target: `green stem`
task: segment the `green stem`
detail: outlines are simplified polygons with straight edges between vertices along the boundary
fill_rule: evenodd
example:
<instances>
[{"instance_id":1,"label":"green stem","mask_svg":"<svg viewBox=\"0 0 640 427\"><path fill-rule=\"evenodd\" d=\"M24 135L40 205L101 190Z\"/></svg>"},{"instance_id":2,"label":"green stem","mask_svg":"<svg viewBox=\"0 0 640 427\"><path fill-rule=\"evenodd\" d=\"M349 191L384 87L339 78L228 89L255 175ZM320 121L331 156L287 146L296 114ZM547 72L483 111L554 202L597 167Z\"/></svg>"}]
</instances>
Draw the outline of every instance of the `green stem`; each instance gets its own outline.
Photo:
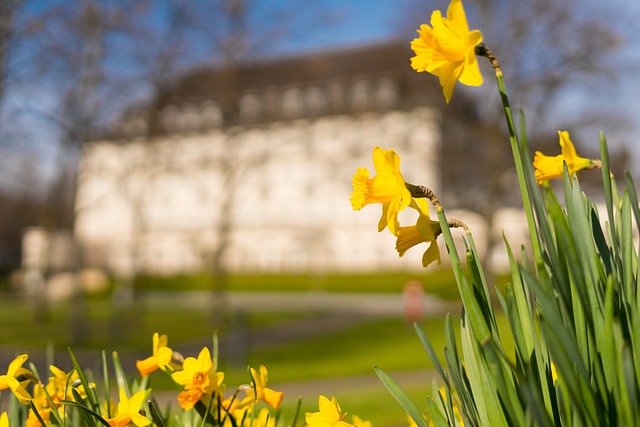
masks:
<instances>
[{"instance_id":1,"label":"green stem","mask_svg":"<svg viewBox=\"0 0 640 427\"><path fill-rule=\"evenodd\" d=\"M496 78L505 116L512 151L526 215L535 260L537 265L541 265L543 261L541 245L537 230L533 209L525 175L521 153L521 147L516 132L511 108L510 106L503 74L498 61L494 54L483 44L476 46L476 55L486 57L490 62L495 70Z\"/></svg>"}]
</instances>

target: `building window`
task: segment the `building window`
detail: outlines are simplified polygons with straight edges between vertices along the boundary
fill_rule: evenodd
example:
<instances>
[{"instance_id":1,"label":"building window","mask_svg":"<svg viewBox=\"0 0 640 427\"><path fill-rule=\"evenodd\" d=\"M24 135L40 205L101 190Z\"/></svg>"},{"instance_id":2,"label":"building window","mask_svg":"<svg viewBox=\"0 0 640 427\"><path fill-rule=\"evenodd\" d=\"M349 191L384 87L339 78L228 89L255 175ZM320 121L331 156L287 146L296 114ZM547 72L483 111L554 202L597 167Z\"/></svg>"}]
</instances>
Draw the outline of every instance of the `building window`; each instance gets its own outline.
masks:
<instances>
[{"instance_id":1,"label":"building window","mask_svg":"<svg viewBox=\"0 0 640 427\"><path fill-rule=\"evenodd\" d=\"M300 117L303 112L301 96L300 90L296 88L292 88L285 91L282 97L282 113L284 117L289 118Z\"/></svg>"},{"instance_id":2,"label":"building window","mask_svg":"<svg viewBox=\"0 0 640 427\"><path fill-rule=\"evenodd\" d=\"M246 94L241 97L239 104L239 109L240 119L245 122L254 122L260 120L261 110L261 104L260 100L256 95L252 94Z\"/></svg>"},{"instance_id":3,"label":"building window","mask_svg":"<svg viewBox=\"0 0 640 427\"><path fill-rule=\"evenodd\" d=\"M378 107L386 109L391 108L396 106L399 100L399 92L397 83L393 80L389 78L386 78L379 81L376 88L375 95L375 102Z\"/></svg>"},{"instance_id":4,"label":"building window","mask_svg":"<svg viewBox=\"0 0 640 427\"><path fill-rule=\"evenodd\" d=\"M123 131L124 135L129 136L137 136L142 135L146 133L148 128L147 123L145 119L143 111L134 111L127 119L123 125Z\"/></svg>"},{"instance_id":5,"label":"building window","mask_svg":"<svg viewBox=\"0 0 640 427\"><path fill-rule=\"evenodd\" d=\"M326 91L329 108L333 111L341 111L344 107L344 88L342 84L337 82L335 82L328 85Z\"/></svg>"},{"instance_id":6,"label":"building window","mask_svg":"<svg viewBox=\"0 0 640 427\"><path fill-rule=\"evenodd\" d=\"M222 112L219 106L216 102L212 101L207 101L202 104L200 116L201 116L201 124L206 127L216 127L222 125Z\"/></svg>"},{"instance_id":7,"label":"building window","mask_svg":"<svg viewBox=\"0 0 640 427\"><path fill-rule=\"evenodd\" d=\"M316 87L310 87L305 91L304 98L304 102L306 111L311 115L316 115L321 113L325 111L326 107L326 100L324 94L320 88Z\"/></svg>"},{"instance_id":8,"label":"building window","mask_svg":"<svg viewBox=\"0 0 640 427\"><path fill-rule=\"evenodd\" d=\"M165 131L172 132L178 130L179 116L178 111L176 107L172 105L169 105L162 109L160 115L160 119L162 127Z\"/></svg>"},{"instance_id":9,"label":"building window","mask_svg":"<svg viewBox=\"0 0 640 427\"><path fill-rule=\"evenodd\" d=\"M198 128L200 124L200 119L197 107L193 104L187 104L182 107L180 122L180 128L183 130L192 130Z\"/></svg>"},{"instance_id":10,"label":"building window","mask_svg":"<svg viewBox=\"0 0 640 427\"><path fill-rule=\"evenodd\" d=\"M351 87L349 97L350 106L356 110L360 110L368 108L371 104L370 100L371 96L371 85L369 81L365 80L356 80Z\"/></svg>"}]
</instances>

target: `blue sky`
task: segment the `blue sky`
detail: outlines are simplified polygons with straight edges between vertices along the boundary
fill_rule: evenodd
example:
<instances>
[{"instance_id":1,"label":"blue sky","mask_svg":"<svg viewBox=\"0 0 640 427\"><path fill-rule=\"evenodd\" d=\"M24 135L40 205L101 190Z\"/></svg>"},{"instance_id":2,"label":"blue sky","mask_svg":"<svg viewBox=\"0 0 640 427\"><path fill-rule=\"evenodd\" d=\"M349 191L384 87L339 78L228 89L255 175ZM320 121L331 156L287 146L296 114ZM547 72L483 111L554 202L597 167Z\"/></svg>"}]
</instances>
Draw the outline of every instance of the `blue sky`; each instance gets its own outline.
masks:
<instances>
[{"instance_id":1,"label":"blue sky","mask_svg":"<svg viewBox=\"0 0 640 427\"><path fill-rule=\"evenodd\" d=\"M400 37L406 39L408 44L415 35L415 29L404 22L427 22L433 9L447 10L448 0L353 0L317 0L313 2L307 2L292 0L253 0L257 7L267 8L288 5L292 8L307 8L312 3L316 8L329 14L331 18L326 24L294 27L291 33L267 50L265 54L285 55L376 42L393 37ZM616 94L616 102L620 102L620 109L628 113L636 122L640 122L640 112L636 100L640 94L640 83L632 75L621 94ZM581 92L568 95L561 104L561 109L570 113L576 103L593 102L597 104L603 101L593 99L592 95ZM609 5L611 9L629 8L634 13L640 12L640 6L633 0L610 0ZM628 145L635 150L634 132L614 139L626 139ZM47 144L48 151L43 143L38 143L41 152L47 156L56 155L51 151L52 144ZM640 58L640 48L626 50L627 56ZM300 15L309 14L309 10L299 9L290 9L291 14ZM597 133L589 136L589 145L597 146ZM470 25L474 27L473 16L470 16ZM486 84L493 84L487 75ZM265 26L273 24L262 20ZM585 4L597 0L584 0ZM617 143L612 139L612 146ZM41 4L48 4L42 0ZM306 18L312 23L312 19Z\"/></svg>"}]
</instances>

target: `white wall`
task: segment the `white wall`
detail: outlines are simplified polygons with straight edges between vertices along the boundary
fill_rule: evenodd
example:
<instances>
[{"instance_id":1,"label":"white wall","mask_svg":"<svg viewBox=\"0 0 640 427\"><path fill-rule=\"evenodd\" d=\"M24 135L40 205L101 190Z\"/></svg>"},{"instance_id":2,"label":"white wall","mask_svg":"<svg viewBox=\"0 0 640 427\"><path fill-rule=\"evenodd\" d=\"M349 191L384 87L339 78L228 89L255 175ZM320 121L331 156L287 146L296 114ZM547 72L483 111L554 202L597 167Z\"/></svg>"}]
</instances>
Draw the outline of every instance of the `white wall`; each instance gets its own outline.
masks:
<instances>
[{"instance_id":1,"label":"white wall","mask_svg":"<svg viewBox=\"0 0 640 427\"><path fill-rule=\"evenodd\" d=\"M228 267L237 271L291 272L312 270L343 271L420 268L421 248L412 249L401 261L397 257L394 238L388 232L376 233L380 206L367 206L357 213L350 208L351 179L357 167L365 166L374 174L371 155L374 146L396 150L401 158L403 175L408 182L426 185L437 192L439 188L437 162L440 139L438 114L428 109L418 109L411 111L374 112L353 116L336 116L259 125L244 128L175 134L149 142L136 138L121 142L100 141L87 145L81 164L77 203L76 235L83 246L89 261L119 271L137 267L150 272L167 274L205 270L207 256L217 243L215 227L232 181L231 242L226 259Z\"/></svg>"}]
</instances>

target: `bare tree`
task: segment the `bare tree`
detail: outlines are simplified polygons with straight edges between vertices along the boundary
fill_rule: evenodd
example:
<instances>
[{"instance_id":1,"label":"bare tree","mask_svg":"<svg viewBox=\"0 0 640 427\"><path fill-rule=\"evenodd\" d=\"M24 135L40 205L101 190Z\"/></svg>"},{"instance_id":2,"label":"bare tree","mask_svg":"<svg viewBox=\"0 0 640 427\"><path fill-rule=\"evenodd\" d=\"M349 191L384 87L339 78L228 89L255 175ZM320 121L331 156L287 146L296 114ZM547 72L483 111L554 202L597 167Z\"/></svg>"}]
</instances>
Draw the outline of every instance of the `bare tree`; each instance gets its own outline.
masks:
<instances>
[{"instance_id":1,"label":"bare tree","mask_svg":"<svg viewBox=\"0 0 640 427\"><path fill-rule=\"evenodd\" d=\"M305 9L308 15L294 16L287 4L276 8L259 1L237 0L215 0L197 3L180 0L171 0L163 3L165 18L161 20L164 24L143 25L139 27L139 37L131 53L138 59L141 81L146 82L153 99L145 109L147 118L146 149L155 151L148 156L148 170L153 169L153 163L162 162L157 151L153 149L160 135L167 131L161 121L161 111L168 105L184 102L180 95L182 88L177 85L188 72L198 67L207 67L217 80L216 91L213 95L221 109L225 129L222 156L203 160L203 167L218 172L223 186L208 185L206 190L216 192L210 196L218 201L215 212L211 212L212 222L215 228L216 242L208 255L212 280L212 323L219 325L226 316L225 291L228 287L225 260L233 227L233 208L235 201L235 191L247 162L254 164L260 161L261 153L256 153L250 160L238 154L244 149L238 142L240 97L249 82L244 81L241 69L251 63L255 55L311 20L330 19L330 15L320 13L314 17L313 13L323 10L313 3ZM139 202L142 195L131 195L139 201L131 203L138 212L134 234L141 236L145 233L144 203Z\"/></svg>"},{"instance_id":2,"label":"bare tree","mask_svg":"<svg viewBox=\"0 0 640 427\"><path fill-rule=\"evenodd\" d=\"M110 39L117 33L123 31L123 19L126 2L122 5L84 0L71 3L54 3L42 5L31 12L39 24L36 31L31 35L28 48L23 49L29 54L20 69L31 71L31 77L38 82L40 90L48 92L49 106L38 105L23 109L22 114L27 114L40 120L40 124L52 130L49 142L57 147L51 150L56 156L56 174L48 190L48 194L40 224L51 229L67 230L69 236L73 236L74 214L77 164L83 145L94 137L105 119L109 104L115 100L111 97L112 87L117 87L116 76L108 70L107 64L112 61ZM81 342L86 336L81 289L76 283L77 300L73 305L72 333L75 339ZM67 268L75 270L81 265L80 253L75 250ZM38 296L44 298L44 293L40 292Z\"/></svg>"}]
</instances>

